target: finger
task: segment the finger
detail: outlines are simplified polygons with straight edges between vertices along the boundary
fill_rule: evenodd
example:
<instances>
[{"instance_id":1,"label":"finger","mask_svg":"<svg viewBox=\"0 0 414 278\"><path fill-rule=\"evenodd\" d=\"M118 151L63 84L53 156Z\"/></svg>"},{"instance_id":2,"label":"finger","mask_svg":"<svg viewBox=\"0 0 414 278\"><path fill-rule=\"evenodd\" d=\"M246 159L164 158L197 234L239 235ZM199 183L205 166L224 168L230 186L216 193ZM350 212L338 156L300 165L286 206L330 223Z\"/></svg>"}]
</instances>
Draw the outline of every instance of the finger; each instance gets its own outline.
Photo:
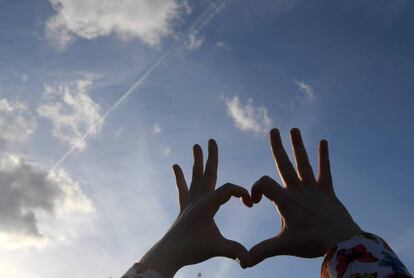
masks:
<instances>
[{"instance_id":1,"label":"finger","mask_svg":"<svg viewBox=\"0 0 414 278\"><path fill-rule=\"evenodd\" d=\"M295 128L292 129L290 134L291 136L291 140L294 152L299 176L304 183L311 184L315 184L316 181L314 175L311 165L309 161L307 153L303 143L302 137L299 129Z\"/></svg>"},{"instance_id":2,"label":"finger","mask_svg":"<svg viewBox=\"0 0 414 278\"><path fill-rule=\"evenodd\" d=\"M225 239L220 243L219 252L219 256L221 256L233 259L238 261L242 268L245 268L250 264L249 253L245 247L239 243L235 241Z\"/></svg>"},{"instance_id":3,"label":"finger","mask_svg":"<svg viewBox=\"0 0 414 278\"><path fill-rule=\"evenodd\" d=\"M218 157L218 148L216 143L214 139L210 139L208 143L208 158L206 163L206 167L204 176L203 185L205 187L202 189L208 192L213 192L216 184L217 179Z\"/></svg>"},{"instance_id":4,"label":"finger","mask_svg":"<svg viewBox=\"0 0 414 278\"><path fill-rule=\"evenodd\" d=\"M190 189L190 193L191 195L195 195L199 190L201 185L201 181L203 176L203 167L204 169L203 160L203 153L201 148L200 145L196 144L193 147L194 164L193 165L192 180Z\"/></svg>"},{"instance_id":5,"label":"finger","mask_svg":"<svg viewBox=\"0 0 414 278\"><path fill-rule=\"evenodd\" d=\"M243 202L246 206L250 207L254 206L248 191L244 188L230 183L226 183L226 184L222 186L215 191L213 196L214 204L214 213L216 213L220 207L222 205L229 201L229 200L232 196L236 197L241 198Z\"/></svg>"},{"instance_id":6,"label":"finger","mask_svg":"<svg viewBox=\"0 0 414 278\"><path fill-rule=\"evenodd\" d=\"M264 195L269 199L273 201L279 206L285 201L284 199L285 189L274 180L268 176L264 176L257 180L252 187L251 193L251 197L253 202L256 203L260 202L262 195Z\"/></svg>"},{"instance_id":7,"label":"finger","mask_svg":"<svg viewBox=\"0 0 414 278\"><path fill-rule=\"evenodd\" d=\"M285 185L288 186L301 183L296 174L296 172L283 146L280 135L278 129L272 129L270 133L270 138L273 155L275 160L277 164L277 168L282 179Z\"/></svg>"},{"instance_id":8,"label":"finger","mask_svg":"<svg viewBox=\"0 0 414 278\"><path fill-rule=\"evenodd\" d=\"M174 165L173 166L173 170L175 175L177 188L178 190L179 197L180 211L183 211L188 201L189 193L186 181L182 170L180 166L176 164Z\"/></svg>"},{"instance_id":9,"label":"finger","mask_svg":"<svg viewBox=\"0 0 414 278\"><path fill-rule=\"evenodd\" d=\"M318 184L319 184L324 187L329 191L334 192L330 166L330 165L328 143L326 140L321 140L320 144L319 145L319 154L318 158L319 170Z\"/></svg>"},{"instance_id":10,"label":"finger","mask_svg":"<svg viewBox=\"0 0 414 278\"><path fill-rule=\"evenodd\" d=\"M284 255L283 249L282 246L282 242L277 235L276 237L268 239L254 246L249 252L248 268L249 267L251 267L261 262L267 258L280 255Z\"/></svg>"}]
</instances>

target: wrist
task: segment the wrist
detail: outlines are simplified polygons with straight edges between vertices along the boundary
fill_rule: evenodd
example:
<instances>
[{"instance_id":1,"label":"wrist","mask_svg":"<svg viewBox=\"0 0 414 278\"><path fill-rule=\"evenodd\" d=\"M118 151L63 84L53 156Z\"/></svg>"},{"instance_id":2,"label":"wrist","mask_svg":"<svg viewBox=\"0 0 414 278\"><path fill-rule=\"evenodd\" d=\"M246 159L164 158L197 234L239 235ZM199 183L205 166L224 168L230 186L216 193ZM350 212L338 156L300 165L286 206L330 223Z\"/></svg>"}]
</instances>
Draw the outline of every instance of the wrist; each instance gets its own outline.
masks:
<instances>
[{"instance_id":1,"label":"wrist","mask_svg":"<svg viewBox=\"0 0 414 278\"><path fill-rule=\"evenodd\" d=\"M169 243L164 240L161 240L154 245L143 257L140 262L147 266L153 270L158 272L166 278L170 278L174 277L175 273L182 267L179 262L179 256L175 250L174 245Z\"/></svg>"},{"instance_id":2,"label":"wrist","mask_svg":"<svg viewBox=\"0 0 414 278\"><path fill-rule=\"evenodd\" d=\"M328 236L324 242L324 249L326 255L332 248L333 248L339 244L339 243L349 239L363 232L358 225L354 222L353 223L348 225L345 227L338 228L335 232L333 232Z\"/></svg>"}]
</instances>

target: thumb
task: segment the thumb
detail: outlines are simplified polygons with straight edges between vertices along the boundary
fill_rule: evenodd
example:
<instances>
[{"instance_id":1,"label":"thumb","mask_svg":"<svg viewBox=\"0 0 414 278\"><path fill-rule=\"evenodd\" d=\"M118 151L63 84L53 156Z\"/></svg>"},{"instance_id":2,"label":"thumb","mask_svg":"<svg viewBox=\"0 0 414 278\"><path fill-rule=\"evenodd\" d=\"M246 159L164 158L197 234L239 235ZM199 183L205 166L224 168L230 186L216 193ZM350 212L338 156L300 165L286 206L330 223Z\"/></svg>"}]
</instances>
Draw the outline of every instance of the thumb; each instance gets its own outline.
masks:
<instances>
[{"instance_id":1,"label":"thumb","mask_svg":"<svg viewBox=\"0 0 414 278\"><path fill-rule=\"evenodd\" d=\"M249 254L248 267L252 267L266 259L270 257L276 256L284 254L282 246L282 241L279 236L278 236L265 240L251 248L249 252Z\"/></svg>"},{"instance_id":2,"label":"thumb","mask_svg":"<svg viewBox=\"0 0 414 278\"><path fill-rule=\"evenodd\" d=\"M221 256L237 260L242 268L246 268L249 264L249 253L245 247L239 243L235 241L226 239L225 238L221 244L220 251L220 256Z\"/></svg>"}]
</instances>

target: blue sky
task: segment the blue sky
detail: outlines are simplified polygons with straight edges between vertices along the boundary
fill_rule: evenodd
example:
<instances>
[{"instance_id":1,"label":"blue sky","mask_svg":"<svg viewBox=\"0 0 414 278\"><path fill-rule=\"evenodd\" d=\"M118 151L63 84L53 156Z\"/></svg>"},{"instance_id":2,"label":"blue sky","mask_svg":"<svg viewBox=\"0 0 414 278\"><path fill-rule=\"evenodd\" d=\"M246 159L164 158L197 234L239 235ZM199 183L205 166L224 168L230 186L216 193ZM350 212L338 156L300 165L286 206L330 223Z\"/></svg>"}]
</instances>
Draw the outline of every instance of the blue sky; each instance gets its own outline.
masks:
<instances>
[{"instance_id":1,"label":"blue sky","mask_svg":"<svg viewBox=\"0 0 414 278\"><path fill-rule=\"evenodd\" d=\"M412 35L414 2L406 0L322 1L280 0L203 1L153 0L128 1L66 0L18 1L5 0L0 3L0 181L3 193L0 198L0 273L5 277L118 277L163 235L178 213L177 195L171 168L173 163L180 163L188 177L192 165L191 148L194 142L206 147L208 138L216 138L220 148L219 183L232 182L249 188L254 181L265 174L278 178L268 144L267 131L272 127L279 127L287 145L289 128L301 127L311 160L316 166L316 147L320 139L327 138L330 143L333 172L337 194L363 229L383 236L395 249L409 269L413 270L414 237L412 172L413 168L414 39ZM253 269L243 270L233 261L220 258L182 269L176 277L191 278L201 272L204 277L318 277L321 259L307 260L288 257L270 258ZM249 210L233 199L219 211L216 219L224 235L239 241L249 248L259 241L276 234L279 228L279 219L270 202L263 201ZM113 106L138 80L140 85L129 93L121 104Z\"/></svg>"}]
</instances>

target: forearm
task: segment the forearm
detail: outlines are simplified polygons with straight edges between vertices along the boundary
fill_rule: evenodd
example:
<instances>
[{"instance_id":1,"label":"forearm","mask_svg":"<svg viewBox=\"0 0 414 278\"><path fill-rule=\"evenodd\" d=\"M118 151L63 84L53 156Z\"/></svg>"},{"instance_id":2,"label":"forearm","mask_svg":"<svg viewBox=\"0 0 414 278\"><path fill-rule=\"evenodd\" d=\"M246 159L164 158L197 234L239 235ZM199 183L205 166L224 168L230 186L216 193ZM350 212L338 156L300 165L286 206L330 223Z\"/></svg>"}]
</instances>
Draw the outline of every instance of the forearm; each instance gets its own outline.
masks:
<instances>
[{"instance_id":1,"label":"forearm","mask_svg":"<svg viewBox=\"0 0 414 278\"><path fill-rule=\"evenodd\" d=\"M375 235L367 233L360 233L360 234L339 243L327 254L322 265L321 274L322 278L344 277L357 278L374 278L378 277L397 278L407 278L412 277L406 268L386 242L379 237Z\"/></svg>"},{"instance_id":2,"label":"forearm","mask_svg":"<svg viewBox=\"0 0 414 278\"><path fill-rule=\"evenodd\" d=\"M122 278L172 278L175 274L180 268L178 261L178 255L175 248L169 244L164 242L164 240L162 240L154 245L142 258L139 263L134 264L127 272Z\"/></svg>"}]
</instances>

